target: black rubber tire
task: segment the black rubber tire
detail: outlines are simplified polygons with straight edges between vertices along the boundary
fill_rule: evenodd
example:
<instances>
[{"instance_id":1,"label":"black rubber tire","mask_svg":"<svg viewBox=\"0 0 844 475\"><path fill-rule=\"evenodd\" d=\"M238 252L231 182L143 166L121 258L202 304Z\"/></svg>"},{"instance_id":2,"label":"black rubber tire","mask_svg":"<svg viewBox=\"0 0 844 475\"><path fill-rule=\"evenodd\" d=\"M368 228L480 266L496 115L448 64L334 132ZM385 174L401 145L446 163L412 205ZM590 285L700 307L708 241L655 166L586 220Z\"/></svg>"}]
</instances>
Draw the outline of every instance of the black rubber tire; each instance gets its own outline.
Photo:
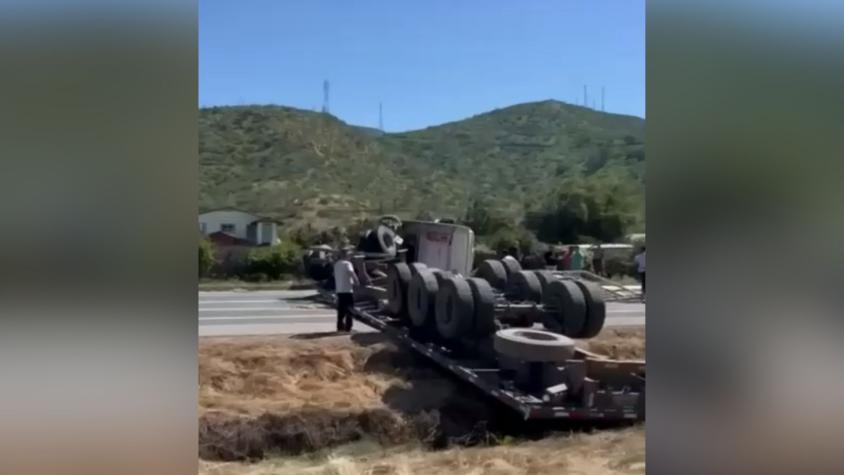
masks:
<instances>
[{"instance_id":1,"label":"black rubber tire","mask_svg":"<svg viewBox=\"0 0 844 475\"><path fill-rule=\"evenodd\" d=\"M411 272L409 267L404 263L395 263L387 266L387 304L386 308L392 315L402 317L407 316L408 304L407 292L411 277Z\"/></svg>"},{"instance_id":2,"label":"black rubber tire","mask_svg":"<svg viewBox=\"0 0 844 475\"><path fill-rule=\"evenodd\" d=\"M417 274L420 270L424 270L428 269L427 265L423 263L419 262L414 262L408 264L412 274Z\"/></svg>"},{"instance_id":3,"label":"black rubber tire","mask_svg":"<svg viewBox=\"0 0 844 475\"><path fill-rule=\"evenodd\" d=\"M377 220L378 224L390 225L391 223L393 227L399 227L403 224L401 220L398 216L392 215L382 215Z\"/></svg>"},{"instance_id":4,"label":"black rubber tire","mask_svg":"<svg viewBox=\"0 0 844 475\"><path fill-rule=\"evenodd\" d=\"M555 333L532 329L511 328L497 331L493 342L495 351L504 356L526 362L551 362L562 363L574 357L576 351L574 342L568 337Z\"/></svg>"},{"instance_id":5,"label":"black rubber tire","mask_svg":"<svg viewBox=\"0 0 844 475\"><path fill-rule=\"evenodd\" d=\"M361 242L359 246L361 251L369 253L379 253L383 252L379 241L377 235L375 231L369 228L365 233L361 239Z\"/></svg>"},{"instance_id":6,"label":"black rubber tire","mask_svg":"<svg viewBox=\"0 0 844 475\"><path fill-rule=\"evenodd\" d=\"M439 285L437 277L434 272L428 269L423 269L411 277L408 293L408 311L411 322L415 327L424 327L431 326L435 319L436 297L439 289Z\"/></svg>"},{"instance_id":7,"label":"black rubber tire","mask_svg":"<svg viewBox=\"0 0 844 475\"><path fill-rule=\"evenodd\" d=\"M381 223L376 229L375 233L377 237L378 243L383 253L395 256L397 250L396 241L396 233L389 227Z\"/></svg>"},{"instance_id":8,"label":"black rubber tire","mask_svg":"<svg viewBox=\"0 0 844 475\"><path fill-rule=\"evenodd\" d=\"M520 263L514 258L505 258L500 261L504 267L507 274L509 280L512 276L516 273L522 270Z\"/></svg>"},{"instance_id":9,"label":"black rubber tire","mask_svg":"<svg viewBox=\"0 0 844 475\"><path fill-rule=\"evenodd\" d=\"M474 320L472 333L477 337L485 337L491 335L496 331L495 307L495 295L493 289L486 280L475 277L466 279L472 291L474 306Z\"/></svg>"},{"instance_id":10,"label":"black rubber tire","mask_svg":"<svg viewBox=\"0 0 844 475\"><path fill-rule=\"evenodd\" d=\"M546 308L542 320L546 329L574 338L584 329L586 318L586 304L584 295L578 286L570 280L556 280L548 285L547 291L543 296L543 303Z\"/></svg>"},{"instance_id":11,"label":"black rubber tire","mask_svg":"<svg viewBox=\"0 0 844 475\"><path fill-rule=\"evenodd\" d=\"M548 284L554 281L559 280L551 271L545 270L535 270L534 273L539 281L541 286L542 293L544 295L547 289Z\"/></svg>"},{"instance_id":12,"label":"black rubber tire","mask_svg":"<svg viewBox=\"0 0 844 475\"><path fill-rule=\"evenodd\" d=\"M472 330L474 318L474 305L472 291L465 279L455 276L444 276L437 294L435 318L438 332L443 338L452 340L460 338L466 335Z\"/></svg>"},{"instance_id":13,"label":"black rubber tire","mask_svg":"<svg viewBox=\"0 0 844 475\"><path fill-rule=\"evenodd\" d=\"M484 279L495 289L502 291L506 290L508 279L507 272L505 267L500 261L493 259L488 259L481 262L474 276Z\"/></svg>"},{"instance_id":14,"label":"black rubber tire","mask_svg":"<svg viewBox=\"0 0 844 475\"><path fill-rule=\"evenodd\" d=\"M580 289L584 296L587 310L585 323L583 328L576 338L586 339L595 337L600 333L604 326L606 318L606 305L602 295L602 289L594 283L575 280L574 282Z\"/></svg>"},{"instance_id":15,"label":"black rubber tire","mask_svg":"<svg viewBox=\"0 0 844 475\"><path fill-rule=\"evenodd\" d=\"M540 282L536 275L532 272L522 270L510 275L509 278L509 286L508 295L518 301L524 301L538 303L542 303L542 287Z\"/></svg>"},{"instance_id":16,"label":"black rubber tire","mask_svg":"<svg viewBox=\"0 0 844 475\"><path fill-rule=\"evenodd\" d=\"M455 275L454 274L448 271L440 270L441 269L436 269L432 271L434 274L436 278L439 285L442 285L442 282L445 277L452 277Z\"/></svg>"}]
</instances>

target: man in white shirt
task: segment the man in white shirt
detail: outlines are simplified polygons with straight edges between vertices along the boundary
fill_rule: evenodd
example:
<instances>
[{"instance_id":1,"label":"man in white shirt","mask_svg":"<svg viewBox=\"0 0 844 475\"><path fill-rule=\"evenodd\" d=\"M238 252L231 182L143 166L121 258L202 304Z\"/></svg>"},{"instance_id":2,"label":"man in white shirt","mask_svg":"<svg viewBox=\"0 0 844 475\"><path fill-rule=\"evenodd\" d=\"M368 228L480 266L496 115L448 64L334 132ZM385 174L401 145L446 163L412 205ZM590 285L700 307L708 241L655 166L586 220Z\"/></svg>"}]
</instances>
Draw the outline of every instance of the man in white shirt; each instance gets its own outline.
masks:
<instances>
[{"instance_id":1,"label":"man in white shirt","mask_svg":"<svg viewBox=\"0 0 844 475\"><path fill-rule=\"evenodd\" d=\"M359 281L356 275L352 264L349 260L348 251L342 250L338 256L333 268L333 272L335 281L335 289L337 300L337 332L347 332L351 331L353 319L349 310L352 306L354 302L353 297L353 291L355 286L359 285Z\"/></svg>"},{"instance_id":2,"label":"man in white shirt","mask_svg":"<svg viewBox=\"0 0 844 475\"><path fill-rule=\"evenodd\" d=\"M636 266L637 273L641 284L642 300L645 301L646 289L646 257L645 246L643 246L640 253L636 255L634 259Z\"/></svg>"}]
</instances>

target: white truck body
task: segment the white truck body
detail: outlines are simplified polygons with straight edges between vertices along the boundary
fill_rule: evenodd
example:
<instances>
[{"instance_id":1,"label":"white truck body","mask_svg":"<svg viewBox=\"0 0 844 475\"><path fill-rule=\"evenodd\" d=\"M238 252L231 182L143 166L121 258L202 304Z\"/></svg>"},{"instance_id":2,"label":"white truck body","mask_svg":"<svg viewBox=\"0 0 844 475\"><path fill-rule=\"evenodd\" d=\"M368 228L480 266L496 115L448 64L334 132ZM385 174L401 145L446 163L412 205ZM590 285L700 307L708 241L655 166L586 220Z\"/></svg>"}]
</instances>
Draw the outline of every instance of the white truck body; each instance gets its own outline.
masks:
<instances>
[{"instance_id":1,"label":"white truck body","mask_svg":"<svg viewBox=\"0 0 844 475\"><path fill-rule=\"evenodd\" d=\"M469 276L473 268L474 248L474 232L468 227L456 224L412 221L404 221L401 233L405 239L414 242L416 247L416 261L426 264L427 266L441 269L465 276Z\"/></svg>"}]
</instances>

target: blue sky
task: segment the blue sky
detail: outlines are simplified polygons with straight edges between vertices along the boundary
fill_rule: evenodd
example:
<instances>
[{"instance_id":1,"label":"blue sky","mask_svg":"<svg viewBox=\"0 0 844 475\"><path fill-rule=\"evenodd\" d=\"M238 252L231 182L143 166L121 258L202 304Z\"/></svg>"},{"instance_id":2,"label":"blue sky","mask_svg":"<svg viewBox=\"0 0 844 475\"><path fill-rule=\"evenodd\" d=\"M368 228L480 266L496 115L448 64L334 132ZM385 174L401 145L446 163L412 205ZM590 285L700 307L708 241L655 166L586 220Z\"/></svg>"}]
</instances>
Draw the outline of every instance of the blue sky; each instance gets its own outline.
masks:
<instances>
[{"instance_id":1,"label":"blue sky","mask_svg":"<svg viewBox=\"0 0 844 475\"><path fill-rule=\"evenodd\" d=\"M321 108L323 79L330 80L330 112L350 124L378 126L378 102L383 103L385 130L392 131L412 130L461 119L497 108L524 102L548 99L582 103L584 83L588 85L590 104L595 97L600 108L600 87L606 87L606 111L645 117L645 0L518 0L419 0L415 1L395 0L199 0L199 105L278 104L308 109Z\"/></svg>"}]
</instances>

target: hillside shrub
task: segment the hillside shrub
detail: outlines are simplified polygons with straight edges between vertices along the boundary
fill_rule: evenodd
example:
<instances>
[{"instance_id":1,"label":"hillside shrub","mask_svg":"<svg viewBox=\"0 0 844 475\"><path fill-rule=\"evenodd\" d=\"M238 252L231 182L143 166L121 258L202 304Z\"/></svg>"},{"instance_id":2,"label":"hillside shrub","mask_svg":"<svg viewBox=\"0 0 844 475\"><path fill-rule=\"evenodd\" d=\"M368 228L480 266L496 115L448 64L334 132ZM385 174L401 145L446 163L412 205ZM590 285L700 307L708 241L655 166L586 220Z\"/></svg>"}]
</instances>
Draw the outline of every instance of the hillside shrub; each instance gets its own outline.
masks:
<instances>
[{"instance_id":1,"label":"hillside shrub","mask_svg":"<svg viewBox=\"0 0 844 475\"><path fill-rule=\"evenodd\" d=\"M246 268L245 275L242 276L244 280L255 279L261 279L278 280L284 275L301 274L302 250L297 244L290 241L286 241L276 246L258 248L251 250L247 256Z\"/></svg>"},{"instance_id":2,"label":"hillside shrub","mask_svg":"<svg viewBox=\"0 0 844 475\"><path fill-rule=\"evenodd\" d=\"M198 253L198 273L199 277L207 277L209 274L215 262L214 253L211 242L206 239L199 240Z\"/></svg>"},{"instance_id":3,"label":"hillside shrub","mask_svg":"<svg viewBox=\"0 0 844 475\"><path fill-rule=\"evenodd\" d=\"M532 254L537 250L539 244L534 234L528 230L523 228L504 228L492 235L489 239L489 247L500 256L509 253L511 249L517 249L521 256Z\"/></svg>"},{"instance_id":4,"label":"hillside shrub","mask_svg":"<svg viewBox=\"0 0 844 475\"><path fill-rule=\"evenodd\" d=\"M477 244L474 249L474 253L473 262L475 268L482 262L487 259L494 259L498 257L498 255L495 250L486 245L482 244Z\"/></svg>"}]
</instances>

